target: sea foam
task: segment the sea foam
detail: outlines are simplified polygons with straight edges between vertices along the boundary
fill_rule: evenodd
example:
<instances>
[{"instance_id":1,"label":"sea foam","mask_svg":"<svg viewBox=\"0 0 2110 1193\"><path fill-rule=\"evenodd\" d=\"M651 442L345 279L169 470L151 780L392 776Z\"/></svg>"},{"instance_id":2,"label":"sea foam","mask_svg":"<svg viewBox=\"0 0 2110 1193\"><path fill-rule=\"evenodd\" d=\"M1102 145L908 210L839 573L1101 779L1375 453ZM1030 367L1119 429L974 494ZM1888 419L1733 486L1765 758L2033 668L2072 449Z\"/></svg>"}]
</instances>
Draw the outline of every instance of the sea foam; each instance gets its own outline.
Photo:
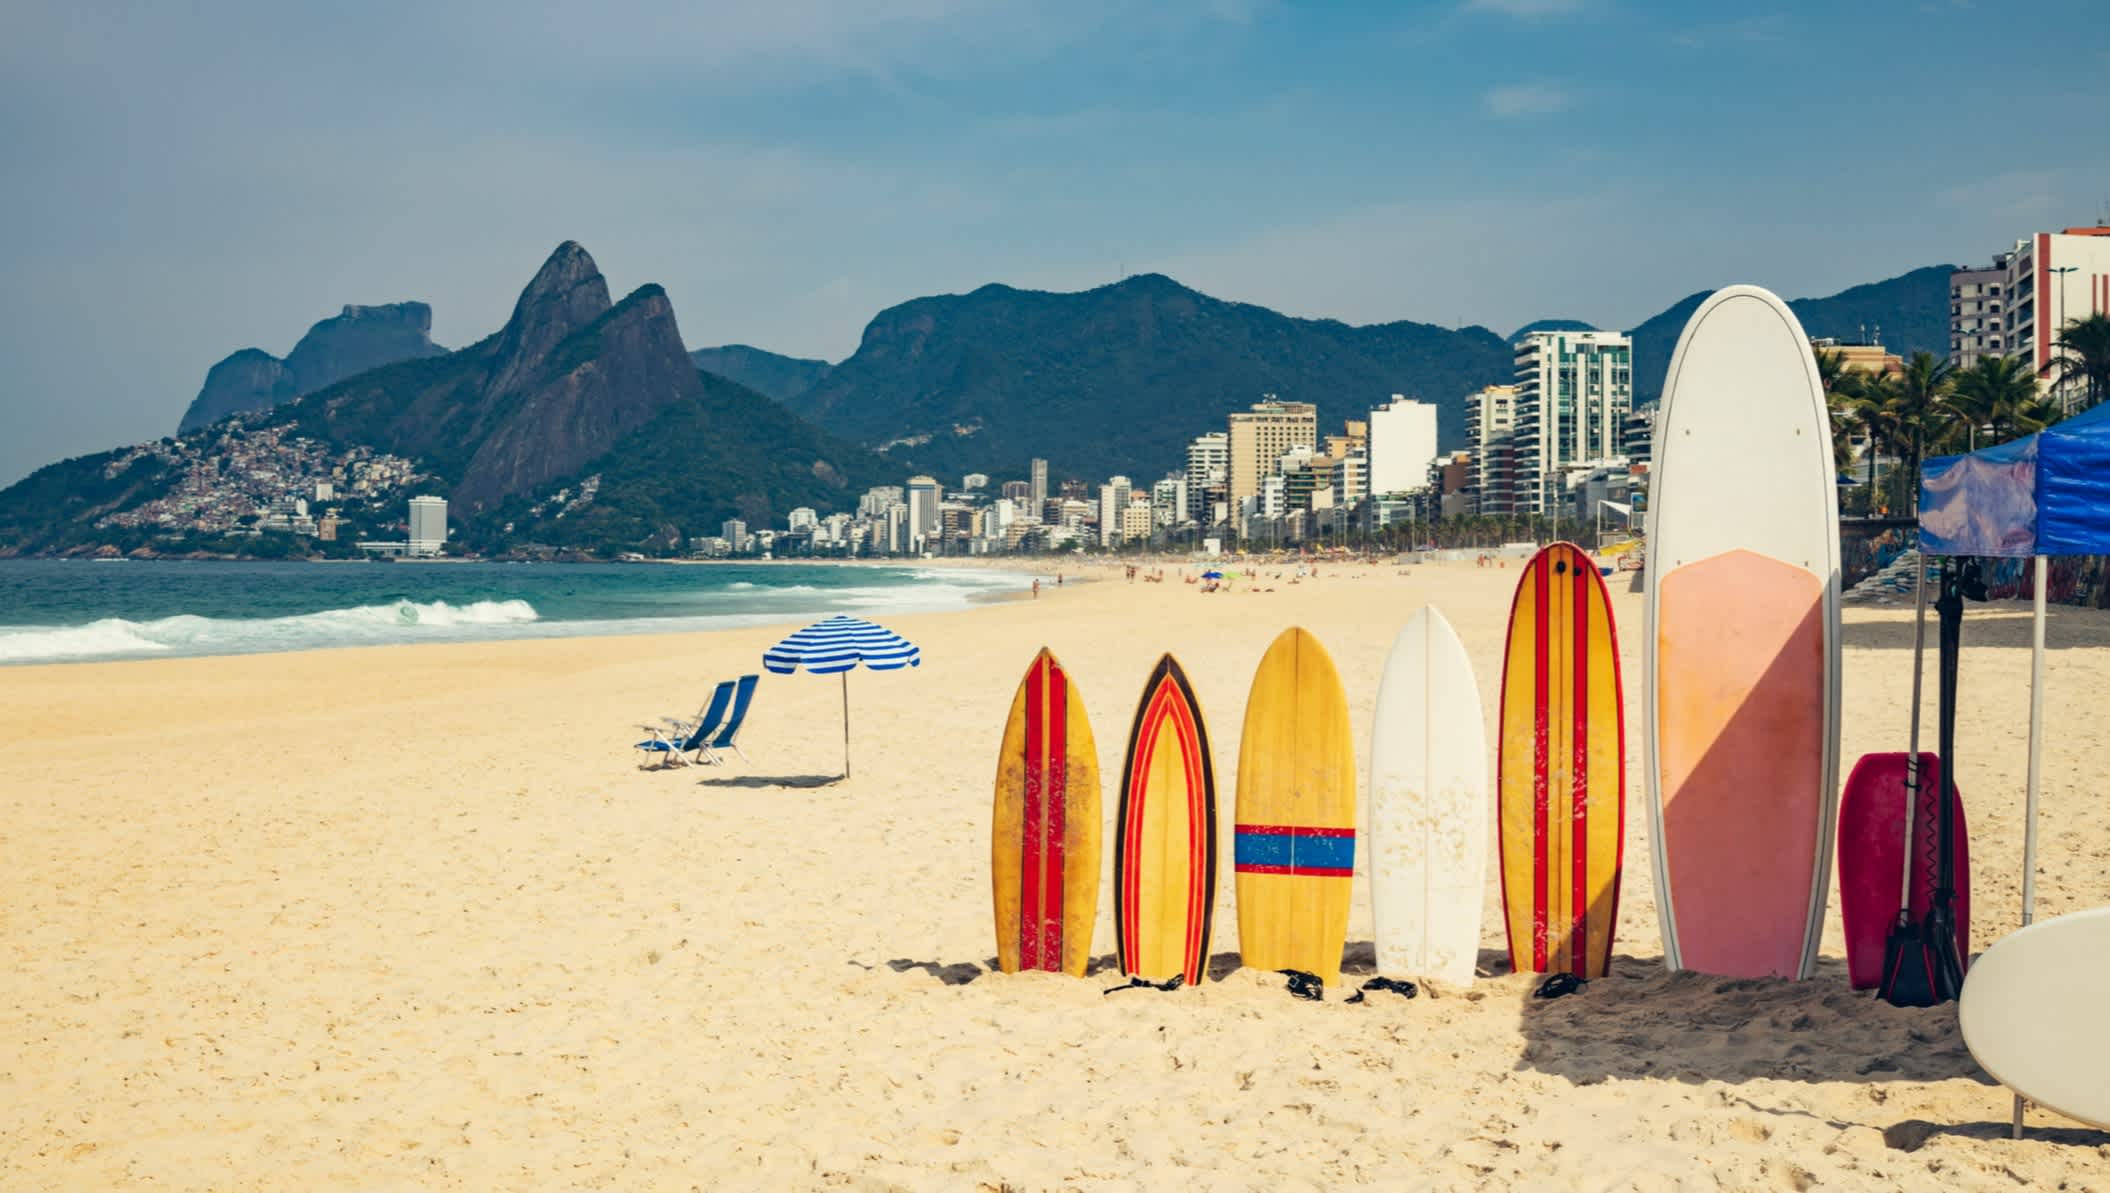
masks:
<instances>
[{"instance_id":1,"label":"sea foam","mask_svg":"<svg viewBox=\"0 0 2110 1193\"><path fill-rule=\"evenodd\" d=\"M515 599L464 603L399 601L274 618L211 618L183 614L141 622L113 617L75 626L0 626L0 663L139 657L170 653L197 654L241 653L472 637L479 628L516 626L537 621L539 615L528 601Z\"/></svg>"}]
</instances>

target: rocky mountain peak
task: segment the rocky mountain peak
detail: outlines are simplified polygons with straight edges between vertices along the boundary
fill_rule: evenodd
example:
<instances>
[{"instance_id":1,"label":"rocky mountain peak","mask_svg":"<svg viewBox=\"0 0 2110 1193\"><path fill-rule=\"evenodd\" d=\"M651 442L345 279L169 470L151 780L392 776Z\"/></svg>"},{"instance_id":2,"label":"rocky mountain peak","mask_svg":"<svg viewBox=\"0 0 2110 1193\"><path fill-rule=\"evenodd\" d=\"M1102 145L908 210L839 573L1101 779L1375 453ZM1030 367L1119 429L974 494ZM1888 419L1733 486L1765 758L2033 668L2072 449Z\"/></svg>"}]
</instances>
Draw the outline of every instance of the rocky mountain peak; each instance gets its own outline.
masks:
<instances>
[{"instance_id":1,"label":"rocky mountain peak","mask_svg":"<svg viewBox=\"0 0 2110 1193\"><path fill-rule=\"evenodd\" d=\"M557 247L521 294L500 338L489 388L495 394L515 392L529 383L538 364L566 339L609 311L613 305L606 281L585 249L575 241L565 241Z\"/></svg>"}]
</instances>

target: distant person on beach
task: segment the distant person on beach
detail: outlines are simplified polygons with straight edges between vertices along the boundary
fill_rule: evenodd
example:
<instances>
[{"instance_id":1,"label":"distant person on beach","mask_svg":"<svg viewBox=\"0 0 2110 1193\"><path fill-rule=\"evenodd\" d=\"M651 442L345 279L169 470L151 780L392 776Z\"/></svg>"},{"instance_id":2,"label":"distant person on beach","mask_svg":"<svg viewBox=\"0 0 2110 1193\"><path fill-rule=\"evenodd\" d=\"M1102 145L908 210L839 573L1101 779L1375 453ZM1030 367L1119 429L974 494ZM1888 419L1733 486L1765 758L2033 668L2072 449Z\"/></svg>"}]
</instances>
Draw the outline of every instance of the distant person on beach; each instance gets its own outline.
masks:
<instances>
[{"instance_id":1,"label":"distant person on beach","mask_svg":"<svg viewBox=\"0 0 2110 1193\"><path fill-rule=\"evenodd\" d=\"M1040 580L1036 577L1032 582L1032 597L1037 600L1040 590Z\"/></svg>"}]
</instances>

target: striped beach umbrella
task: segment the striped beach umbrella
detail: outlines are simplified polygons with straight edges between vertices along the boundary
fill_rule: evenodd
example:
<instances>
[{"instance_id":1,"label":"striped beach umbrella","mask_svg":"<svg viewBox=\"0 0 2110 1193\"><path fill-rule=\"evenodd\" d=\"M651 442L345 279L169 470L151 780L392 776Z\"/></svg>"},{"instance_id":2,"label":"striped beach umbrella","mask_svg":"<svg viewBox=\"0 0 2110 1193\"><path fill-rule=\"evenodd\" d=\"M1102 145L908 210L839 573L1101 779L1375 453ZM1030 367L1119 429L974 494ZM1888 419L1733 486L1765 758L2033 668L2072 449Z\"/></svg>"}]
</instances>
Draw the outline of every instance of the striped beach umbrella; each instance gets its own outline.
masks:
<instances>
[{"instance_id":1,"label":"striped beach umbrella","mask_svg":"<svg viewBox=\"0 0 2110 1193\"><path fill-rule=\"evenodd\" d=\"M764 653L763 668L775 674L792 674L802 669L813 674L839 674L842 678L845 760L844 779L850 777L848 673L859 666L880 672L920 666L920 649L896 633L878 624L838 613L795 632Z\"/></svg>"}]
</instances>

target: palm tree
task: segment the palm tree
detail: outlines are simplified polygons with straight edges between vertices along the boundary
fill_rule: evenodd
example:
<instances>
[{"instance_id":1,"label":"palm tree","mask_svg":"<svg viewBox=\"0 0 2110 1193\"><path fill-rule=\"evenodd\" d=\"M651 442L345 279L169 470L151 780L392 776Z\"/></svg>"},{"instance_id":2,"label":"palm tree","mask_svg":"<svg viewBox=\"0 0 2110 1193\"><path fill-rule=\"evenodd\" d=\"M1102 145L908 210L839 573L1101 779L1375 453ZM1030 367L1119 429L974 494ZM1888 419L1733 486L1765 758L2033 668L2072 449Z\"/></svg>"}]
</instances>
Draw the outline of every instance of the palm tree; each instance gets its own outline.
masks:
<instances>
[{"instance_id":1,"label":"palm tree","mask_svg":"<svg viewBox=\"0 0 2110 1193\"><path fill-rule=\"evenodd\" d=\"M1845 473L1853 461L1850 433L1853 428L1859 374L1845 371L1843 352L1817 349L1814 355L1827 405L1832 432L1835 471Z\"/></svg>"},{"instance_id":2,"label":"palm tree","mask_svg":"<svg viewBox=\"0 0 2110 1193\"><path fill-rule=\"evenodd\" d=\"M1876 481L1878 458L1885 446L1890 446L1895 456L1901 422L1899 390L1896 377L1888 372L1857 373L1852 379L1855 398L1852 414L1854 424L1866 438L1868 512L1872 515L1878 512Z\"/></svg>"},{"instance_id":3,"label":"palm tree","mask_svg":"<svg viewBox=\"0 0 2110 1193\"><path fill-rule=\"evenodd\" d=\"M2110 314L2098 312L2068 322L2056 343L2063 353L2052 361L2050 375L2054 385L2061 388L2070 383L2079 382L2083 392L2082 409L2087 409L2110 396Z\"/></svg>"},{"instance_id":4,"label":"palm tree","mask_svg":"<svg viewBox=\"0 0 2110 1193\"><path fill-rule=\"evenodd\" d=\"M2023 358L2010 356L1983 356L1972 367L1956 372L1950 402L1957 419L1949 439L1964 431L1984 431L1987 443L1998 443L2039 430L2056 418L2057 404L2041 397L2035 379ZM1974 434L1971 442L1940 444L1949 448L1976 447Z\"/></svg>"},{"instance_id":5,"label":"palm tree","mask_svg":"<svg viewBox=\"0 0 2110 1193\"><path fill-rule=\"evenodd\" d=\"M1952 384L1953 367L1948 361L1925 350L1916 351L1896 376L1897 443L1904 467L1899 470L1911 487L1904 495L1917 495L1920 467L1928 447L1942 442L1957 420L1947 401Z\"/></svg>"}]
</instances>

